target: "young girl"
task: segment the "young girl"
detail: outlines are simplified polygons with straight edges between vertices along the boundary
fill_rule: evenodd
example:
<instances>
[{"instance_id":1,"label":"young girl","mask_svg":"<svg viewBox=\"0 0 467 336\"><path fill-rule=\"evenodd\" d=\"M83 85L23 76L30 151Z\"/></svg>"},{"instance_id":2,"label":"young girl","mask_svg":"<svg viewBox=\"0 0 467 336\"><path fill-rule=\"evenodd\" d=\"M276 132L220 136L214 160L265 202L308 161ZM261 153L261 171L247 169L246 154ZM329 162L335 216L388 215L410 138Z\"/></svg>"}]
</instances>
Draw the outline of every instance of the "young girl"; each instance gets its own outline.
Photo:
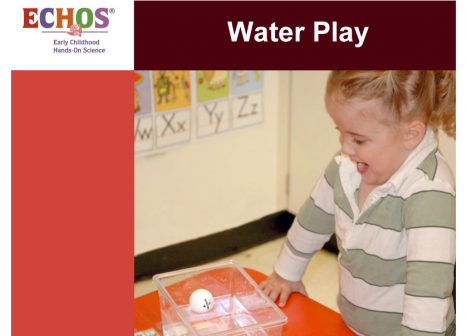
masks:
<instances>
[{"instance_id":1,"label":"young girl","mask_svg":"<svg viewBox=\"0 0 467 336\"><path fill-rule=\"evenodd\" d=\"M326 94L326 107L340 134L341 153L333 159L316 185L310 197L301 208L291 228L271 276L261 284L262 290L282 307L292 292L306 293L301 279L311 257L335 232L339 250L340 291L338 297L338 306L347 325L359 335L375 336L408 335L455 335L455 315L452 295L455 257L455 184L453 176L438 148L437 131L441 129L451 136L455 137L455 71L334 71L329 76Z\"/></svg>"}]
</instances>

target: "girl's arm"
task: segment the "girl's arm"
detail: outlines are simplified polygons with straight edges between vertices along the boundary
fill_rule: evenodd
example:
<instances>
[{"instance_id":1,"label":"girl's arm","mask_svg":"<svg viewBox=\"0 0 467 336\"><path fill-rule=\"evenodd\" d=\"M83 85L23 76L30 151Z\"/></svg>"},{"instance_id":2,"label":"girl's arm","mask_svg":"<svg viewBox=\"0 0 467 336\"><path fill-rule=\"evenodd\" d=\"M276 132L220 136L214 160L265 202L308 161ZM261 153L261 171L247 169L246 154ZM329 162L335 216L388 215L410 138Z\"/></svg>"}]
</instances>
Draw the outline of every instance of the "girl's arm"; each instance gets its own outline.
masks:
<instances>
[{"instance_id":1,"label":"girl's arm","mask_svg":"<svg viewBox=\"0 0 467 336\"><path fill-rule=\"evenodd\" d=\"M338 165L336 159L333 159L326 169L325 173L318 181L310 197L308 198L300 209L287 235L287 237L274 268L274 273L261 285L263 289L270 298L274 300L280 298L280 304L284 304L291 292L298 292L305 293L305 289L301 280L308 264L313 255L327 242L334 231L334 193L333 186L338 174Z\"/></svg>"},{"instance_id":2,"label":"girl's arm","mask_svg":"<svg viewBox=\"0 0 467 336\"><path fill-rule=\"evenodd\" d=\"M404 214L404 223L407 234L407 280L405 290L402 325L402 335L421 335L421 333L436 333L444 335L450 324L454 319L454 309L452 296L454 277L455 249L455 197L454 192L433 190L428 190L415 193L407 199Z\"/></svg>"}]
</instances>

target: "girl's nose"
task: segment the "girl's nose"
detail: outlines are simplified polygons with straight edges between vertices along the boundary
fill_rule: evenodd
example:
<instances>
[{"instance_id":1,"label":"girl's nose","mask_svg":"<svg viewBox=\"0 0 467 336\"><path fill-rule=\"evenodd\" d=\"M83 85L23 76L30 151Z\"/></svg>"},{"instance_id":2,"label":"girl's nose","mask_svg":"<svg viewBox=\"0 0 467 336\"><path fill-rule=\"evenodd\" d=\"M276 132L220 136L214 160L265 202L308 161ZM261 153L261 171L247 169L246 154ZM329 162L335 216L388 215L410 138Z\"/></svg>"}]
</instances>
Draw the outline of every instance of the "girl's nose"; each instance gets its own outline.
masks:
<instances>
[{"instance_id":1,"label":"girl's nose","mask_svg":"<svg viewBox=\"0 0 467 336\"><path fill-rule=\"evenodd\" d=\"M342 135L340 139L341 145L341 152L346 155L349 156L351 156L355 154L355 152L350 139L345 139Z\"/></svg>"}]
</instances>

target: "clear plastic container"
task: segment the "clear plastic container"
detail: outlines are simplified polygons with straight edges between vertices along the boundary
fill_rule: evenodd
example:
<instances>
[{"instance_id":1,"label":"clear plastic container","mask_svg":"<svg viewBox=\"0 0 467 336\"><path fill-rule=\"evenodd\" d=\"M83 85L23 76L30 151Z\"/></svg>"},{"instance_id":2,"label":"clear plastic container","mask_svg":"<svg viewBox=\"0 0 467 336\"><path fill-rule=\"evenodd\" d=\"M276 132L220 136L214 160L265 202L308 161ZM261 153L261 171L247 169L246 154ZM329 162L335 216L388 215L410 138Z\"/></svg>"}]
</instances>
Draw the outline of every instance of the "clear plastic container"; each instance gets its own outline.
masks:
<instances>
[{"instance_id":1,"label":"clear plastic container","mask_svg":"<svg viewBox=\"0 0 467 336\"><path fill-rule=\"evenodd\" d=\"M282 312L259 288L249 275L232 261L219 263L155 275L153 279L158 289L162 320L162 329L164 336L212 336L216 335L221 336L278 336L282 335L282 328L287 322L287 318ZM196 313L190 310L189 300L191 293L198 288L208 289L212 294L214 299L214 306L208 313Z\"/></svg>"}]
</instances>

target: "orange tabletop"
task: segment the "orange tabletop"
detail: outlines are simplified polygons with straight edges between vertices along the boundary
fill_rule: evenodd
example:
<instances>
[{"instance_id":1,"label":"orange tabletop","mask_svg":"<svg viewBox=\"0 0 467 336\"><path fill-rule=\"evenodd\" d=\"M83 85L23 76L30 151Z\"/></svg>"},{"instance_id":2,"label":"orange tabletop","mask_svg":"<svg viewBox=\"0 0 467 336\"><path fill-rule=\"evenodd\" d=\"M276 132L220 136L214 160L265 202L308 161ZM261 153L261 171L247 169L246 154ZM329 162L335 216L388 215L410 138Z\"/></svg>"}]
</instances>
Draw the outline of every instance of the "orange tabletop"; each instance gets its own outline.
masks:
<instances>
[{"instance_id":1,"label":"orange tabletop","mask_svg":"<svg viewBox=\"0 0 467 336\"><path fill-rule=\"evenodd\" d=\"M338 336L355 335L345 324L340 315L334 311L300 294L294 293L290 297L285 307L280 309L288 316L288 323L284 326L282 336L306 336L310 335L329 336ZM144 330L154 328L161 322L159 298L156 290L146 295L136 298L134 302L134 324L135 332ZM266 279L265 275L257 271L249 269L245 269L252 278L258 283Z\"/></svg>"}]
</instances>

